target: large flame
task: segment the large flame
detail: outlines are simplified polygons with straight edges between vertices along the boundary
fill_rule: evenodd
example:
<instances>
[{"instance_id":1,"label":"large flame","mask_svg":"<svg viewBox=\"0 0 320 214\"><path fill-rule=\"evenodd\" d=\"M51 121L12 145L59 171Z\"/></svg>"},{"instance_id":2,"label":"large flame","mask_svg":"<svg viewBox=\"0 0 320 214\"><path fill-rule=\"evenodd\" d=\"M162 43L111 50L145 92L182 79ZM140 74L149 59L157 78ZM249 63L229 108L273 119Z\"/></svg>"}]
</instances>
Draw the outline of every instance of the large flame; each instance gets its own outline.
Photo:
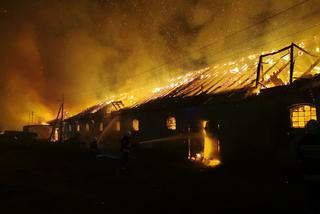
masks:
<instances>
[{"instance_id":1,"label":"large flame","mask_svg":"<svg viewBox=\"0 0 320 214\"><path fill-rule=\"evenodd\" d=\"M53 119L58 109L60 97L64 94L67 112L72 115L91 105L112 100L122 100L128 106L133 106L156 94L160 96L171 88L190 82L198 75L199 70L204 72L202 79L215 77L217 81L222 78L229 77L215 93L231 87L241 87L241 83L255 68L258 55L294 42L303 42L306 49L319 53L320 49L318 37L312 37L320 32L316 28L319 18L319 1L311 0L304 3L297 1L280 1L276 0L262 1L229 0L209 1L205 0L193 1L183 1L179 0L165 1L150 0L122 1L113 0L107 1L76 0L64 1L30 1L22 2L3 0L0 5L0 67L1 77L0 82L1 102L0 109L4 116L0 122L0 129L18 128L29 122L29 113L34 112L34 123ZM235 79L239 79L239 84L231 84ZM313 72L319 72L319 65Z\"/></svg>"},{"instance_id":2,"label":"large flame","mask_svg":"<svg viewBox=\"0 0 320 214\"><path fill-rule=\"evenodd\" d=\"M159 86L148 90L144 88L137 89L111 97L106 100L122 100L126 106L132 106L165 96L174 89L183 85L187 85L192 82L197 78L201 79L199 85L203 84L202 89L208 93L216 93L251 86L255 86L256 73L258 61L258 57L262 54L276 52L273 48L272 50L265 50L264 52L251 54L232 61L223 62L198 70L192 71L180 76L170 79L166 85ZM298 46L310 51L311 56L301 51L295 51L295 63L294 78L296 79L302 76L309 67L320 58L319 52L320 50L320 34L311 38L298 41ZM290 52L286 51L269 57L263 62L266 71L262 79L265 84L261 88L267 88L277 86L275 81L270 81L271 78L277 74L279 79L285 84L289 84L289 66L279 76L277 73L282 66L289 64L290 57ZM308 73L309 76L320 74L320 65L318 66L314 66ZM213 83L206 85L205 83L206 79L212 79ZM187 93L186 96L197 95L197 93ZM216 87L212 87L215 83ZM257 92L259 94L259 88Z\"/></svg>"}]
</instances>

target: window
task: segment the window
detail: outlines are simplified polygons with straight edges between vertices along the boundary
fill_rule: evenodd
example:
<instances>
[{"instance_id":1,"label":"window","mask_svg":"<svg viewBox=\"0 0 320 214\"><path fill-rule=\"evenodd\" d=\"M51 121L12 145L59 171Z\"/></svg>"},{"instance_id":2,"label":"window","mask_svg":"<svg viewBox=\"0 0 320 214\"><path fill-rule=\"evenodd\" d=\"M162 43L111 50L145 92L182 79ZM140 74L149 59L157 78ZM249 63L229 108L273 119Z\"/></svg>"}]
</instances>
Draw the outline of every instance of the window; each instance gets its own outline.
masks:
<instances>
[{"instance_id":1,"label":"window","mask_svg":"<svg viewBox=\"0 0 320 214\"><path fill-rule=\"evenodd\" d=\"M120 131L120 121L116 121L116 128L115 126L116 130L116 131Z\"/></svg>"},{"instance_id":2,"label":"window","mask_svg":"<svg viewBox=\"0 0 320 214\"><path fill-rule=\"evenodd\" d=\"M139 131L139 120L135 119L132 121L132 127L133 131Z\"/></svg>"},{"instance_id":3,"label":"window","mask_svg":"<svg viewBox=\"0 0 320 214\"><path fill-rule=\"evenodd\" d=\"M201 127L202 129L206 129L207 127L207 125L209 121L205 120L202 120L201 123Z\"/></svg>"},{"instance_id":4,"label":"window","mask_svg":"<svg viewBox=\"0 0 320 214\"><path fill-rule=\"evenodd\" d=\"M77 132L80 132L80 124L77 124L76 127Z\"/></svg>"},{"instance_id":5,"label":"window","mask_svg":"<svg viewBox=\"0 0 320 214\"><path fill-rule=\"evenodd\" d=\"M167 118L166 124L168 129L171 130L176 130L176 121L175 117L171 117Z\"/></svg>"},{"instance_id":6,"label":"window","mask_svg":"<svg viewBox=\"0 0 320 214\"><path fill-rule=\"evenodd\" d=\"M88 123L87 123L85 127L85 128L87 132L90 131L90 127Z\"/></svg>"},{"instance_id":7,"label":"window","mask_svg":"<svg viewBox=\"0 0 320 214\"><path fill-rule=\"evenodd\" d=\"M72 126L70 125L68 125L68 129L70 133L72 130Z\"/></svg>"},{"instance_id":8,"label":"window","mask_svg":"<svg viewBox=\"0 0 320 214\"><path fill-rule=\"evenodd\" d=\"M112 106L111 105L107 105L105 108L105 112L108 117L108 114L110 114L112 110Z\"/></svg>"},{"instance_id":9,"label":"window","mask_svg":"<svg viewBox=\"0 0 320 214\"><path fill-rule=\"evenodd\" d=\"M104 128L104 126L103 122L100 122L99 129L100 132L102 132Z\"/></svg>"},{"instance_id":10,"label":"window","mask_svg":"<svg viewBox=\"0 0 320 214\"><path fill-rule=\"evenodd\" d=\"M59 128L54 128L54 134L53 139L54 141L58 141L59 139Z\"/></svg>"},{"instance_id":11,"label":"window","mask_svg":"<svg viewBox=\"0 0 320 214\"><path fill-rule=\"evenodd\" d=\"M306 104L302 104L300 105L296 105L290 108L291 127L294 128L304 128L308 121L313 119L316 120L317 118L316 112L316 108L312 105Z\"/></svg>"}]
</instances>

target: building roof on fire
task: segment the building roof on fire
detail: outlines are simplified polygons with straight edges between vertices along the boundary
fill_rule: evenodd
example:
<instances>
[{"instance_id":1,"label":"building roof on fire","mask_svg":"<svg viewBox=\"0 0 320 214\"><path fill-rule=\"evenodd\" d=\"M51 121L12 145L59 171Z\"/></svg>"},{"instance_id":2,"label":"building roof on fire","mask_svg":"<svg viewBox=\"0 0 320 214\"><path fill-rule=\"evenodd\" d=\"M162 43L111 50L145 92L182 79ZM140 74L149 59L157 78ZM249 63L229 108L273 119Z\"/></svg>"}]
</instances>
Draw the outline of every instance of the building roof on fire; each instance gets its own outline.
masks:
<instances>
[{"instance_id":1,"label":"building roof on fire","mask_svg":"<svg viewBox=\"0 0 320 214\"><path fill-rule=\"evenodd\" d=\"M213 96L215 101L224 100L228 97L230 99L242 99L250 94L256 94L260 92L260 89L269 89L278 86L284 86L290 84L290 78L294 80L305 79L317 76L320 72L318 65L320 62L320 56L305 50L300 46L293 44L282 49L265 54L260 55L250 55L236 60L195 71L190 72L183 76L171 80L168 85L159 88L155 88L152 95L140 100L133 105L128 107L130 109L142 108L149 105L160 105L165 102L179 103L183 97L184 104L190 102L190 104L195 102L201 104L212 102ZM82 116L95 113L109 105L113 106L116 112L124 107L123 103L117 107L112 100L93 106L74 116L68 119L82 118ZM292 59L294 62L294 70L293 77L290 77L290 69ZM260 72L260 76L257 76L257 66Z\"/></svg>"}]
</instances>

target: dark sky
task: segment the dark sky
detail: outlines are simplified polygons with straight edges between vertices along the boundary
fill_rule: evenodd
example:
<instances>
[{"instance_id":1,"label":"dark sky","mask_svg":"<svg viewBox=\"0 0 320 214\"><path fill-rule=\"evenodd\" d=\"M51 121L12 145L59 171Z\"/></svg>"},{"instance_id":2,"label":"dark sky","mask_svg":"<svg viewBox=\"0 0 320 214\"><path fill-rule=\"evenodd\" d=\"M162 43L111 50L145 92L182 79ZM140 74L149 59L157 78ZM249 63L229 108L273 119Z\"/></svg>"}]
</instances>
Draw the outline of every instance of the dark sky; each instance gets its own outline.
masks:
<instances>
[{"instance_id":1,"label":"dark sky","mask_svg":"<svg viewBox=\"0 0 320 214\"><path fill-rule=\"evenodd\" d=\"M269 47L279 48L282 44L290 43L292 39L288 37L274 45L274 38L290 35L295 29L294 23L312 23L315 19L309 21L309 17L319 17L320 0L311 0L268 21L262 23L245 31L240 30L304 0L63 0L0 0L0 70L1 116L0 129L20 129L22 124L27 123L29 112L34 111L36 120L46 120L53 117L57 110L59 97L64 93L68 111L75 112L97 102L110 95L143 86L150 88L159 84L180 73L205 67L214 63L223 56L228 53L244 49L235 57L239 57L245 52L245 48L259 44ZM237 31L242 31L232 37L225 37Z\"/></svg>"}]
</instances>

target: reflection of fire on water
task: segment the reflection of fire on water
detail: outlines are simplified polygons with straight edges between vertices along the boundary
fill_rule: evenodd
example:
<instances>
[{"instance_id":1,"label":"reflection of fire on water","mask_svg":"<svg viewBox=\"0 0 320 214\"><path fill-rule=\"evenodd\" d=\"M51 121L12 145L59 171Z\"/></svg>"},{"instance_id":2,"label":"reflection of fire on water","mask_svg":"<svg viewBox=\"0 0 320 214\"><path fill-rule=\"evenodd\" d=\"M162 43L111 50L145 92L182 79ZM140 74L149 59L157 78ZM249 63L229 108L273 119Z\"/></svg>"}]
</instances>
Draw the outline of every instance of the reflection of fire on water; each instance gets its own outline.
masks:
<instances>
[{"instance_id":1,"label":"reflection of fire on water","mask_svg":"<svg viewBox=\"0 0 320 214\"><path fill-rule=\"evenodd\" d=\"M208 166L213 167L217 166L221 164L219 153L220 153L220 149L219 140L216 136L212 136L208 133L207 132L205 128L206 128L208 121L202 121L202 128L201 130L204 143L203 146L203 151L195 154L195 156L191 156L191 160L196 162L200 162Z\"/></svg>"}]
</instances>

